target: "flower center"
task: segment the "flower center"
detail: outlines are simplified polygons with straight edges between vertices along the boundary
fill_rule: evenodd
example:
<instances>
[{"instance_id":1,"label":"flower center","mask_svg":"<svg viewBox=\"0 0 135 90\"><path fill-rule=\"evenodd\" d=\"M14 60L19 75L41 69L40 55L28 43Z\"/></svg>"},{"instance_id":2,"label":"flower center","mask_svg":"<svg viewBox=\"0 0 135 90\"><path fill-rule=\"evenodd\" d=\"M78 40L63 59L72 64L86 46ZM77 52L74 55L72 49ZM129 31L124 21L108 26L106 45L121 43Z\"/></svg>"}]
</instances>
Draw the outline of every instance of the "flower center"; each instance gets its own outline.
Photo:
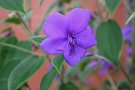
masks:
<instances>
[{"instance_id":1,"label":"flower center","mask_svg":"<svg viewBox=\"0 0 135 90\"><path fill-rule=\"evenodd\" d=\"M74 47L77 46L77 39L75 35L75 33L69 33L68 36L68 41L70 45L70 46Z\"/></svg>"}]
</instances>

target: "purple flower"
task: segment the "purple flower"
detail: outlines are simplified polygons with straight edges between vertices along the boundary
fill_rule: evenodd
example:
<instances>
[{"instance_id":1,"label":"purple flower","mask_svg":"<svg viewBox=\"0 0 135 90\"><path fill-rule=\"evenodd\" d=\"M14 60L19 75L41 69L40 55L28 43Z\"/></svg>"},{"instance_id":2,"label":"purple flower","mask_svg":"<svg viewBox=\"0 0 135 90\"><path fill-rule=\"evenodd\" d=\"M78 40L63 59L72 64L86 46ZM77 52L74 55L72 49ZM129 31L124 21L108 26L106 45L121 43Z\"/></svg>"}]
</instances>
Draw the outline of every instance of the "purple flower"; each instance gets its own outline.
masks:
<instances>
[{"instance_id":1,"label":"purple flower","mask_svg":"<svg viewBox=\"0 0 135 90\"><path fill-rule=\"evenodd\" d=\"M102 64L101 62L102 67L99 71L99 74L102 75L106 75L109 69L113 68L113 65L106 61L107 60L102 60ZM88 64L89 69L90 68L94 68L99 66L101 64L97 61L95 60L91 62Z\"/></svg>"},{"instance_id":2,"label":"purple flower","mask_svg":"<svg viewBox=\"0 0 135 90\"><path fill-rule=\"evenodd\" d=\"M70 11L70 12L65 15L65 16L59 13L56 13L51 16L49 16L46 20L44 24L44 30L45 34L49 37L47 39L43 40L41 44L40 45L42 49L46 52L50 54L54 54L56 55L60 54L64 54L65 60L68 64L72 66L76 66L80 61L83 56L85 56L86 50L96 44L96 41L95 36L93 31L88 25L88 24L90 20L91 15L90 11L86 9L77 8Z\"/></svg>"},{"instance_id":3,"label":"purple flower","mask_svg":"<svg viewBox=\"0 0 135 90\"><path fill-rule=\"evenodd\" d=\"M123 36L126 36L132 32L132 27L133 26L129 25L125 27L124 27L122 31Z\"/></svg>"},{"instance_id":4,"label":"purple flower","mask_svg":"<svg viewBox=\"0 0 135 90\"><path fill-rule=\"evenodd\" d=\"M86 51L85 56L92 56L95 55L91 52L87 52Z\"/></svg>"},{"instance_id":5,"label":"purple flower","mask_svg":"<svg viewBox=\"0 0 135 90\"><path fill-rule=\"evenodd\" d=\"M122 31L123 35L123 36L127 42L127 46L128 44L127 49L127 53L130 57L132 54L132 46L131 48L132 41L132 37L131 36L133 27L132 29L132 25L127 25L129 26L124 27Z\"/></svg>"},{"instance_id":6,"label":"purple flower","mask_svg":"<svg viewBox=\"0 0 135 90\"><path fill-rule=\"evenodd\" d=\"M49 65L48 69L50 70L54 68L52 65ZM55 75L55 79L58 80L59 78L59 76L57 75Z\"/></svg>"},{"instance_id":7,"label":"purple flower","mask_svg":"<svg viewBox=\"0 0 135 90\"><path fill-rule=\"evenodd\" d=\"M122 29L122 32L124 39L130 43L132 42L132 36L131 38L132 30L132 25L129 25L125 27Z\"/></svg>"},{"instance_id":8,"label":"purple flower","mask_svg":"<svg viewBox=\"0 0 135 90\"><path fill-rule=\"evenodd\" d=\"M114 66L105 60L103 60L102 63L103 68L99 71L99 74L101 75L105 75L109 72L107 71L113 67Z\"/></svg>"},{"instance_id":9,"label":"purple flower","mask_svg":"<svg viewBox=\"0 0 135 90\"><path fill-rule=\"evenodd\" d=\"M10 31L5 31L2 33L2 37L8 37L14 33Z\"/></svg>"},{"instance_id":10,"label":"purple flower","mask_svg":"<svg viewBox=\"0 0 135 90\"><path fill-rule=\"evenodd\" d=\"M110 68L113 66L113 65L108 62L109 61L103 60L102 63L103 67Z\"/></svg>"},{"instance_id":11,"label":"purple flower","mask_svg":"<svg viewBox=\"0 0 135 90\"><path fill-rule=\"evenodd\" d=\"M128 47L127 50L128 55L131 56L132 56L132 47Z\"/></svg>"},{"instance_id":12,"label":"purple flower","mask_svg":"<svg viewBox=\"0 0 135 90\"><path fill-rule=\"evenodd\" d=\"M91 62L88 64L89 69L90 68L93 68L99 65L99 62L95 60Z\"/></svg>"}]
</instances>

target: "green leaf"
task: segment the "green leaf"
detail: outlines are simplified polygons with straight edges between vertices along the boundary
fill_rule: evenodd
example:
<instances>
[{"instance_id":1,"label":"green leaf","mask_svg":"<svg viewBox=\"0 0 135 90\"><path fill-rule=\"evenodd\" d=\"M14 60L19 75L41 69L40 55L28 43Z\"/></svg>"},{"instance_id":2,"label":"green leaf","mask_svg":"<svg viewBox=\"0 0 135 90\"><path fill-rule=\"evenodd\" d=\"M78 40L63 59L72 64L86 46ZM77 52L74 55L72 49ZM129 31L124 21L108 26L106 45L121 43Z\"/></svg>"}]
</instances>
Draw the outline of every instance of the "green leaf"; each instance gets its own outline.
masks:
<instances>
[{"instance_id":1,"label":"green leaf","mask_svg":"<svg viewBox=\"0 0 135 90\"><path fill-rule=\"evenodd\" d=\"M101 23L97 29L96 36L97 42L97 46L100 53L102 55L108 59L114 64L118 64L117 63L119 59L120 54L122 46L122 40L123 42L122 37L122 33L120 28L118 24L116 24L118 23L112 20L107 20L109 21L103 22Z\"/></svg>"},{"instance_id":2,"label":"green leaf","mask_svg":"<svg viewBox=\"0 0 135 90\"><path fill-rule=\"evenodd\" d=\"M78 67L73 67L75 68L69 67L66 71L64 76L65 80L75 80L78 75L79 75L80 71L79 72Z\"/></svg>"},{"instance_id":3,"label":"green leaf","mask_svg":"<svg viewBox=\"0 0 135 90\"><path fill-rule=\"evenodd\" d=\"M33 36L32 35L31 40L33 40L39 45L42 41L46 39L46 36Z\"/></svg>"},{"instance_id":4,"label":"green leaf","mask_svg":"<svg viewBox=\"0 0 135 90\"><path fill-rule=\"evenodd\" d=\"M135 12L132 14L131 15L126 22L126 26L134 17L135 19Z\"/></svg>"},{"instance_id":5,"label":"green leaf","mask_svg":"<svg viewBox=\"0 0 135 90\"><path fill-rule=\"evenodd\" d=\"M70 3L72 1L70 0L63 0L64 3Z\"/></svg>"},{"instance_id":6,"label":"green leaf","mask_svg":"<svg viewBox=\"0 0 135 90\"><path fill-rule=\"evenodd\" d=\"M57 72L53 67L43 78L41 82L40 89L41 90L49 90L50 87L57 73Z\"/></svg>"},{"instance_id":7,"label":"green leaf","mask_svg":"<svg viewBox=\"0 0 135 90\"><path fill-rule=\"evenodd\" d=\"M8 79L11 72L15 67L17 65L26 58L30 56L32 54L22 51L21 51L15 48L9 47L11 45L16 46L14 47L18 47L25 50L30 51L32 50L32 46L30 42L26 41L18 42L14 36L9 36L11 37L1 38L0 39L0 89L3 90L8 90ZM5 45L9 45L9 46L5 46ZM4 43L6 44L1 44Z\"/></svg>"},{"instance_id":8,"label":"green leaf","mask_svg":"<svg viewBox=\"0 0 135 90\"><path fill-rule=\"evenodd\" d=\"M0 0L0 7L1 7L8 10L17 12L24 13L25 14L24 1L25 0Z\"/></svg>"},{"instance_id":9,"label":"green leaf","mask_svg":"<svg viewBox=\"0 0 135 90\"><path fill-rule=\"evenodd\" d=\"M40 0L40 4L39 4L41 8L42 4L46 1L44 0Z\"/></svg>"},{"instance_id":10,"label":"green leaf","mask_svg":"<svg viewBox=\"0 0 135 90\"><path fill-rule=\"evenodd\" d=\"M105 81L102 86L101 86L99 90L110 90L111 84L110 86L110 82L106 81ZM121 89L120 88L120 90L121 90Z\"/></svg>"},{"instance_id":11,"label":"green leaf","mask_svg":"<svg viewBox=\"0 0 135 90\"><path fill-rule=\"evenodd\" d=\"M91 58L89 57L85 57L84 59L83 57L83 61L84 62L80 63L80 71L81 71L78 76L79 76L80 80L84 81L87 77L88 76L92 73L98 69L98 67L90 68L89 66L88 68L88 64L92 62L90 62Z\"/></svg>"},{"instance_id":12,"label":"green leaf","mask_svg":"<svg viewBox=\"0 0 135 90\"><path fill-rule=\"evenodd\" d=\"M11 58L12 57L13 57L15 52L13 48L11 48L0 45L0 68L2 68L7 64ZM14 36L12 36L8 38L3 38L3 41L0 41L1 42L3 42L13 44L17 44L18 41L17 40ZM9 57L10 59L8 59Z\"/></svg>"},{"instance_id":13,"label":"green leaf","mask_svg":"<svg viewBox=\"0 0 135 90\"><path fill-rule=\"evenodd\" d=\"M8 23L21 24L21 22L19 18L16 18L12 17L14 18L9 18L4 21Z\"/></svg>"},{"instance_id":14,"label":"green leaf","mask_svg":"<svg viewBox=\"0 0 135 90\"><path fill-rule=\"evenodd\" d=\"M92 59L93 61L93 58L90 58L94 55L90 56L83 57L81 61L82 61L82 62L78 64L80 71L84 71L87 66Z\"/></svg>"},{"instance_id":15,"label":"green leaf","mask_svg":"<svg viewBox=\"0 0 135 90\"><path fill-rule=\"evenodd\" d=\"M74 83L70 82L66 83L65 85L65 83L60 86L59 90L79 90L79 89Z\"/></svg>"},{"instance_id":16,"label":"green leaf","mask_svg":"<svg viewBox=\"0 0 135 90\"><path fill-rule=\"evenodd\" d=\"M28 13L24 15L23 18L24 21L28 21L32 15L32 11L28 11L30 12L26 12Z\"/></svg>"},{"instance_id":17,"label":"green leaf","mask_svg":"<svg viewBox=\"0 0 135 90\"><path fill-rule=\"evenodd\" d=\"M57 71L58 72L60 73L63 65L64 63L64 56L63 55L59 55L55 57L53 61L52 59L52 63L51 63L53 66Z\"/></svg>"},{"instance_id":18,"label":"green leaf","mask_svg":"<svg viewBox=\"0 0 135 90\"><path fill-rule=\"evenodd\" d=\"M127 80L120 80L117 85L119 90L132 90L131 87L131 86Z\"/></svg>"},{"instance_id":19,"label":"green leaf","mask_svg":"<svg viewBox=\"0 0 135 90\"><path fill-rule=\"evenodd\" d=\"M17 43L17 46L21 48L29 51L32 52L32 45L30 41L24 41ZM21 59L22 60L30 56L32 54L21 51L16 50L15 56L14 59L16 60L20 60ZM15 49L14 48L14 50L15 50Z\"/></svg>"},{"instance_id":20,"label":"green leaf","mask_svg":"<svg viewBox=\"0 0 135 90\"><path fill-rule=\"evenodd\" d=\"M12 71L9 77L8 84L8 89L11 90L16 90L26 82L37 70L41 67L44 62L44 58L42 57L39 58L38 56L29 56L29 57L17 65Z\"/></svg>"},{"instance_id":21,"label":"green leaf","mask_svg":"<svg viewBox=\"0 0 135 90\"><path fill-rule=\"evenodd\" d=\"M111 14L113 15L118 6L120 2L120 0L105 0L105 5Z\"/></svg>"},{"instance_id":22,"label":"green leaf","mask_svg":"<svg viewBox=\"0 0 135 90\"><path fill-rule=\"evenodd\" d=\"M36 29L34 33L34 35L38 35L42 28L46 17L57 5L57 2L55 2L49 7L48 8L46 12L45 11L42 21Z\"/></svg>"}]
</instances>

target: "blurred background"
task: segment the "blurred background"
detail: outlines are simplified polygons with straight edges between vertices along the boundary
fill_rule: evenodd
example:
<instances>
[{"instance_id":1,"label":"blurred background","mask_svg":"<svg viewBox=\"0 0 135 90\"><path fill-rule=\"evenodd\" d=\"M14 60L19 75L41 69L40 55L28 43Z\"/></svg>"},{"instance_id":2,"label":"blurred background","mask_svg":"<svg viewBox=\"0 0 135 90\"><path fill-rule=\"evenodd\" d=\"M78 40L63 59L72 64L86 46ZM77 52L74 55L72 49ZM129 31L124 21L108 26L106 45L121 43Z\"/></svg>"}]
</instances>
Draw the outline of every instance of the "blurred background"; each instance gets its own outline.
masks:
<instances>
[{"instance_id":1,"label":"blurred background","mask_svg":"<svg viewBox=\"0 0 135 90\"><path fill-rule=\"evenodd\" d=\"M28 0L25 0L26 6L32 10L32 15L28 23L28 24L31 29L33 33L35 30L39 25L42 22L44 14L51 5L55 3L55 0L45 0L42 6L40 8L39 6L40 0L31 0L31 3L28 3ZM45 64L29 79L28 83L32 90L39 90L41 78L45 75L44 74L48 72L49 62L46 60ZM73 1L69 3L65 3L62 7L64 8L71 7L81 7L89 9L93 12L98 12L97 4L96 0L71 0ZM129 15L127 11L124 3L123 0L120 0L120 3L116 12L114 15L115 19L119 24L121 28L123 28L125 27L125 23L128 18L128 14ZM94 72L89 76L90 80L90 81L87 82L87 85L86 90L93 90L89 88L91 87L92 89L92 87L96 88L101 87L102 83L106 80L106 76L99 75L99 73L98 72ZM5 25L0 23L0 30L3 30L8 28L11 27L14 33L20 41L25 40L28 38L27 36L20 25L12 24ZM2 9L0 9L0 20L4 20L8 17L10 17L15 14ZM122 62L122 64L125 68L127 63L125 59L126 57L126 45L123 46L122 56L121 54ZM116 81L125 77L123 73L124 72L119 71L116 75L113 76L113 79L116 80ZM57 86L56 81L56 79L53 83L52 87L51 85L51 90L55 90ZM58 9L57 7L52 8L54 9L46 16L50 15L55 12L59 10ZM43 35L43 30L41 30L40 35ZM102 4L99 4L100 7L102 7ZM41 51L38 51L38 53L41 53ZM103 0L98 0L101 1ZM103 16L105 16L104 14ZM28 5L29 4L31 5Z\"/></svg>"}]
</instances>

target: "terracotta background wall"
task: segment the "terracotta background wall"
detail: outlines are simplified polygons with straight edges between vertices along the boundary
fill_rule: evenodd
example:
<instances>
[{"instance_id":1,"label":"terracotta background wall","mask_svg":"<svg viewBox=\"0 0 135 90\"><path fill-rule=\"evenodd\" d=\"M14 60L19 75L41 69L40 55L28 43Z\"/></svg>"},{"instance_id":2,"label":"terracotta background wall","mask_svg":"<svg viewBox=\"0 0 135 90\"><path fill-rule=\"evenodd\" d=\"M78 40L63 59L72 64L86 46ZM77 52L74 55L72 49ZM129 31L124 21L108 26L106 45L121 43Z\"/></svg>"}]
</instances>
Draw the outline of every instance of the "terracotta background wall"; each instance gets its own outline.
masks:
<instances>
[{"instance_id":1,"label":"terracotta background wall","mask_svg":"<svg viewBox=\"0 0 135 90\"><path fill-rule=\"evenodd\" d=\"M42 17L47 8L56 0L45 0L44 4L42 6L40 10L39 7L39 0L31 0L32 2L32 7L31 7L33 12L31 22L31 28L32 32L35 30L42 20ZM37 73L30 78L29 83L29 84L32 88L32 90L39 90L40 81L43 76L48 70L48 64L47 59L44 65L43 65ZM127 14L125 10L124 4L121 2L116 12L115 17L118 22L122 28L124 25L124 23L127 18L126 19L127 15ZM95 1L97 0L78 0L84 8L88 8L93 11L96 11L97 10L96 6L96 2ZM23 31L21 26L17 25L10 25L12 26L16 36L17 36L19 40L23 40L27 39L27 37ZM8 18L8 12L2 9L0 9L0 19L6 19L7 16ZM98 77L93 75L94 76L90 76L98 82L101 81L102 83L102 77ZM0 30L4 29L6 26L0 24ZM114 78L115 79L123 77L121 73L119 75ZM54 82L53 87L52 86L51 90L55 90L56 86L56 85ZM96 83L93 85L100 86L100 83ZM52 13L56 11L54 9L54 11ZM43 34L43 32L40 33Z\"/></svg>"}]
</instances>

